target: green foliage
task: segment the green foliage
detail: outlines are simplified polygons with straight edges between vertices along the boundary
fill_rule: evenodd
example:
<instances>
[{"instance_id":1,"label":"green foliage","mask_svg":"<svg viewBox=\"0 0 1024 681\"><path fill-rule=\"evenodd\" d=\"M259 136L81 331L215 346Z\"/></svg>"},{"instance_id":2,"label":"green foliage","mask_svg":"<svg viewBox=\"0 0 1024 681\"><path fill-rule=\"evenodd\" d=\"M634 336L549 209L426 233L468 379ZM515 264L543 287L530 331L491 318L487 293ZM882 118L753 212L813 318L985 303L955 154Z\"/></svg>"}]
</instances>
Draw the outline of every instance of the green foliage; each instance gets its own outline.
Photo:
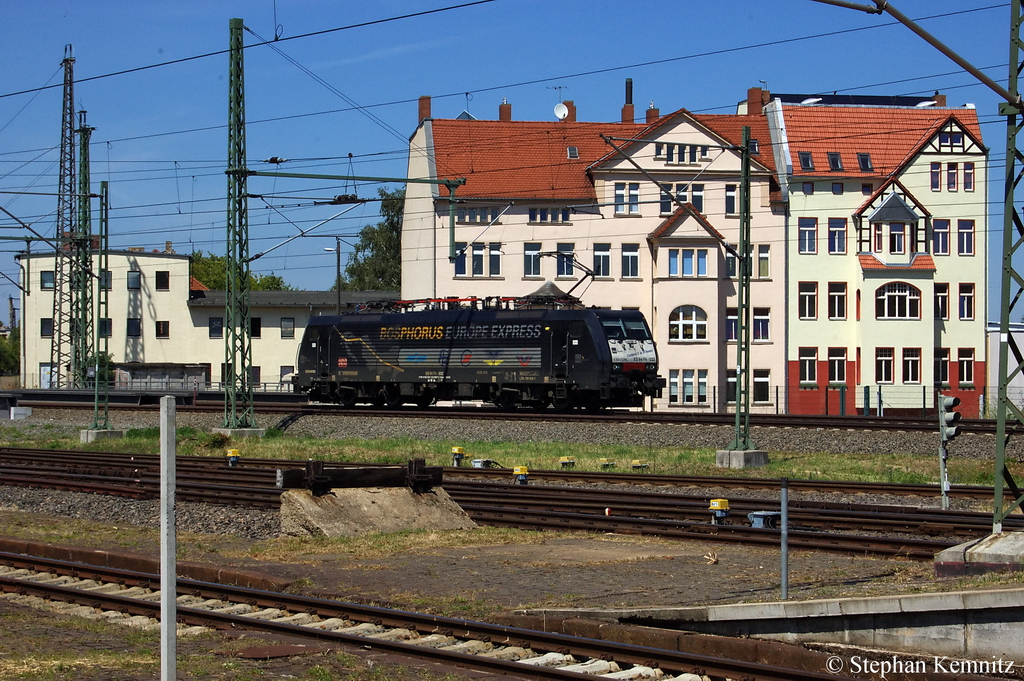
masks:
<instances>
[{"instance_id":1,"label":"green foliage","mask_svg":"<svg viewBox=\"0 0 1024 681\"><path fill-rule=\"evenodd\" d=\"M212 254L205 254L201 251L193 251L192 256L191 273L194 277L212 290L226 290L227 274L227 257ZM270 274L250 274L251 290L256 291L283 290L293 290L291 286L286 283L282 277L271 272Z\"/></svg>"},{"instance_id":2,"label":"green foliage","mask_svg":"<svg viewBox=\"0 0 1024 681\"><path fill-rule=\"evenodd\" d=\"M390 191L380 187L381 206L380 211L383 220L374 225L366 225L360 232L360 238L349 257L342 279L332 290L336 290L339 283L342 290L399 291L401 284L401 234L405 192L404 188Z\"/></svg>"},{"instance_id":3,"label":"green foliage","mask_svg":"<svg viewBox=\"0 0 1024 681\"><path fill-rule=\"evenodd\" d=\"M0 338L0 375L18 375L20 372L20 331L18 327L10 329L10 336L6 338Z\"/></svg>"}]
</instances>

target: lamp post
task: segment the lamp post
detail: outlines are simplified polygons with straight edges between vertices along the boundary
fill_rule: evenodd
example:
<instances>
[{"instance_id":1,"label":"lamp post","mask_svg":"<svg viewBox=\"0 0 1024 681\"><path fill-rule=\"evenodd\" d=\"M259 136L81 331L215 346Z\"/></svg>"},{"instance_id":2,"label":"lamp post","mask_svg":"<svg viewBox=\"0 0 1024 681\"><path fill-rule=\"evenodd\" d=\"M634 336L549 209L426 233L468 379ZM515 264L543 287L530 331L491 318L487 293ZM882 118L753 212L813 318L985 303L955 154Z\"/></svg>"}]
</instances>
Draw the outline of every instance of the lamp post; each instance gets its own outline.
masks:
<instances>
[{"instance_id":1,"label":"lamp post","mask_svg":"<svg viewBox=\"0 0 1024 681\"><path fill-rule=\"evenodd\" d=\"M336 254L336 273L335 286L337 294L336 313L339 316L341 312L341 295L340 282L341 260L340 237L336 236L336 244L335 248L325 247L323 250L329 252L334 251Z\"/></svg>"}]
</instances>

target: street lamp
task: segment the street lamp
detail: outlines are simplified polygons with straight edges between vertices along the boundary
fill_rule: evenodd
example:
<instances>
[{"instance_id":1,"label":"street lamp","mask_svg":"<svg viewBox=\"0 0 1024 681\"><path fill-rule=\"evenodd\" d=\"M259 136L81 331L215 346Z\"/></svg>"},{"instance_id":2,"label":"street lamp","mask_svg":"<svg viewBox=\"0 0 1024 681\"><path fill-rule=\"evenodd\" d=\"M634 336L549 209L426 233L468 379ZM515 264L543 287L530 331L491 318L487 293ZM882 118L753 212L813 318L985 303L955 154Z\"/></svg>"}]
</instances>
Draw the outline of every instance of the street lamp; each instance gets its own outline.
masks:
<instances>
[{"instance_id":1,"label":"street lamp","mask_svg":"<svg viewBox=\"0 0 1024 681\"><path fill-rule=\"evenodd\" d=\"M336 248L325 247L324 251L328 252L332 251L336 253L336 273L335 286L337 293L337 303L336 314L340 316L341 310L341 291L340 284L341 260L340 237L336 237Z\"/></svg>"}]
</instances>

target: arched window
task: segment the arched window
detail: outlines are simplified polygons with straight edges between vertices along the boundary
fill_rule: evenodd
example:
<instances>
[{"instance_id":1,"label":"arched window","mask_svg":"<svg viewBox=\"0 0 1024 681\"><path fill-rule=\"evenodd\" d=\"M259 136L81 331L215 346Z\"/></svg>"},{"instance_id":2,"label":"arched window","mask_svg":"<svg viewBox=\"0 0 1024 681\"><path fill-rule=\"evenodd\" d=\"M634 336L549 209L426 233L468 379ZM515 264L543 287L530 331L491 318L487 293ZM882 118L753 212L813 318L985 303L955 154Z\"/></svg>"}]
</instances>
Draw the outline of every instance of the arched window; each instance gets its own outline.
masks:
<instances>
[{"instance_id":1,"label":"arched window","mask_svg":"<svg viewBox=\"0 0 1024 681\"><path fill-rule=\"evenodd\" d=\"M690 305L683 305L673 310L669 318L669 341L707 341L707 315L701 308Z\"/></svg>"},{"instance_id":2,"label":"arched window","mask_svg":"<svg viewBox=\"0 0 1024 681\"><path fill-rule=\"evenodd\" d=\"M902 282L893 282L876 289L876 319L920 319L920 304L921 298L919 289Z\"/></svg>"}]
</instances>

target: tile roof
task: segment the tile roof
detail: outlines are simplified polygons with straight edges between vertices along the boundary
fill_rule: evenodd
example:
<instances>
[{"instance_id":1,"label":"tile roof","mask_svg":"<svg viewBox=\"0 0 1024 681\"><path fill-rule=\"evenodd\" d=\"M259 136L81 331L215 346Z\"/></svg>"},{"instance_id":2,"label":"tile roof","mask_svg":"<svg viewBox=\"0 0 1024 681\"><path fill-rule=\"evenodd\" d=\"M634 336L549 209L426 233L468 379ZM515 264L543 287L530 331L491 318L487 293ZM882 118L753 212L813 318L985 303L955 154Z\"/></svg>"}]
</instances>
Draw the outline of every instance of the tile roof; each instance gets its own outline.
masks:
<instances>
[{"instance_id":1,"label":"tile roof","mask_svg":"<svg viewBox=\"0 0 1024 681\"><path fill-rule=\"evenodd\" d=\"M976 109L960 109L818 106L802 106L784 105L783 110L794 175L818 177L876 177L890 175L898 169L950 119L956 120L979 144L982 140ZM814 171L802 171L798 155L799 151L811 151L815 167ZM829 171L827 152L840 152L844 171ZM870 153L873 170L865 172L859 169L857 153Z\"/></svg>"},{"instance_id":2,"label":"tile roof","mask_svg":"<svg viewBox=\"0 0 1024 681\"><path fill-rule=\"evenodd\" d=\"M858 257L862 270L902 270L935 271L936 267L932 255L919 253L914 255L909 263L899 264L887 264L880 261L876 256L869 254L859 254Z\"/></svg>"},{"instance_id":3,"label":"tile roof","mask_svg":"<svg viewBox=\"0 0 1024 681\"><path fill-rule=\"evenodd\" d=\"M560 200L595 199L594 187L586 171L587 167L608 154L610 148L599 136L632 137L648 126L641 124L574 122L503 121L435 119L431 122L438 178L466 177L468 183L456 191L456 196L487 198L522 198ZM579 159L570 159L566 149L571 146L577 148Z\"/></svg>"},{"instance_id":4,"label":"tile roof","mask_svg":"<svg viewBox=\"0 0 1024 681\"><path fill-rule=\"evenodd\" d=\"M694 218L699 226L707 233L724 242L725 238L708 220L705 216L698 211L691 203L687 202L682 206L677 208L672 215L665 218L658 227L648 235L647 239L657 239L662 237L669 232L672 227L682 222L685 216L689 215Z\"/></svg>"},{"instance_id":5,"label":"tile roof","mask_svg":"<svg viewBox=\"0 0 1024 681\"><path fill-rule=\"evenodd\" d=\"M733 144L738 145L742 144L742 127L747 126L751 127L750 138L758 142L759 153L750 155L753 162L759 163L774 171L775 165L767 117L763 115L726 115L694 114L695 119L723 137Z\"/></svg>"},{"instance_id":6,"label":"tile roof","mask_svg":"<svg viewBox=\"0 0 1024 681\"><path fill-rule=\"evenodd\" d=\"M209 288L195 277L190 275L190 290L195 291L205 291L210 290Z\"/></svg>"}]
</instances>

